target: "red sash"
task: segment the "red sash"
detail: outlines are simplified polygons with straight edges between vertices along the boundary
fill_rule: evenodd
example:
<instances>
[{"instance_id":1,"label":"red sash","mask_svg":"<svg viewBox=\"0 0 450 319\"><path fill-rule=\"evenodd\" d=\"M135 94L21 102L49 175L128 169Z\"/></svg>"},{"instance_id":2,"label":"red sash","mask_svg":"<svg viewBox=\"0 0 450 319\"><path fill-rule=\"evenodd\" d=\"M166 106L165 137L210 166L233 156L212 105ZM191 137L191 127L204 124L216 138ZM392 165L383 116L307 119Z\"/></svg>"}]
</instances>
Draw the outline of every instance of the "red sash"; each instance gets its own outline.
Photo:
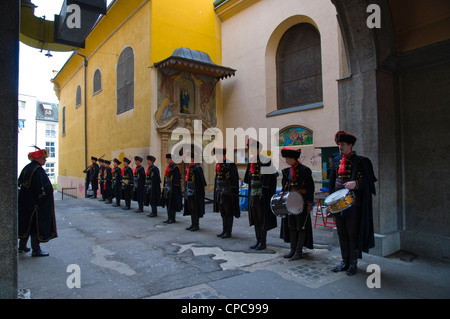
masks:
<instances>
[{"instance_id":1,"label":"red sash","mask_svg":"<svg viewBox=\"0 0 450 319\"><path fill-rule=\"evenodd\" d=\"M299 161L296 161L291 167L291 181L296 181L296 173L295 168L300 164Z\"/></svg>"},{"instance_id":2,"label":"red sash","mask_svg":"<svg viewBox=\"0 0 450 319\"><path fill-rule=\"evenodd\" d=\"M343 155L342 159L341 159L339 167L338 174L343 174L345 173L346 159L350 156L356 152L353 151L346 155Z\"/></svg>"}]
</instances>

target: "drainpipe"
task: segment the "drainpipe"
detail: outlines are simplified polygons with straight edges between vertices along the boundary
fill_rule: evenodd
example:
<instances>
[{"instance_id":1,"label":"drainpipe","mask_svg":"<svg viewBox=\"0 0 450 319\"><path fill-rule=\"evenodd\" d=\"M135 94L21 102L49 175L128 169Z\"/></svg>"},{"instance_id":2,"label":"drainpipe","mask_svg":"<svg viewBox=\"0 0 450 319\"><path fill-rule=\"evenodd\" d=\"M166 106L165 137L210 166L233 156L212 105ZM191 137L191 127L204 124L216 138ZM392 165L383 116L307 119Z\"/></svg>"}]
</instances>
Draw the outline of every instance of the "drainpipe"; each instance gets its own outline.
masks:
<instances>
[{"instance_id":1,"label":"drainpipe","mask_svg":"<svg viewBox=\"0 0 450 319\"><path fill-rule=\"evenodd\" d=\"M84 132L85 142L84 140L85 145L84 150L85 148L85 167L87 167L88 166L88 162L87 157L88 159L87 134L87 84L87 61L86 56L85 56L81 54L77 52L79 51L74 51L74 54L75 53L83 58L84 74Z\"/></svg>"}]
</instances>

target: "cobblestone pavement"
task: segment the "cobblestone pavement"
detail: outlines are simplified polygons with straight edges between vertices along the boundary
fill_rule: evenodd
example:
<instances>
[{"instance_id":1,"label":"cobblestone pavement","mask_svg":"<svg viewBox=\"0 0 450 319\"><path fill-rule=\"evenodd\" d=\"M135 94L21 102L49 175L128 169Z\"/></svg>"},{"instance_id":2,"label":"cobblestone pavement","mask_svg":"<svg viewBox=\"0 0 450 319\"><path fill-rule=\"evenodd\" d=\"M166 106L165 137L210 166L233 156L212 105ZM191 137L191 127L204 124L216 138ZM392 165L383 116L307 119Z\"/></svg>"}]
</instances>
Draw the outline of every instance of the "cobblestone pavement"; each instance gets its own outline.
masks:
<instances>
[{"instance_id":1,"label":"cobblestone pavement","mask_svg":"<svg viewBox=\"0 0 450 319\"><path fill-rule=\"evenodd\" d=\"M448 262L418 257L409 260L395 256L387 258L364 254L358 265L358 274L349 278L344 272L334 273L329 270L340 262L339 248L334 245L332 229L318 226L314 229L314 250L304 249L304 259L291 261L282 257L290 247L279 238L279 227L268 232L267 250L255 251L248 247L254 243L254 229L248 226L248 214L243 210L241 218L235 219L232 238L225 239L219 238L215 235L221 231L220 215L212 212L212 204L207 204L205 217L200 220L200 230L195 232L185 230L190 224L190 217L177 214L177 223L168 225L163 223L167 216L163 209L159 208L158 217L152 218L147 217L148 207L140 214L134 212L137 203L133 202L131 210L126 211L93 199L59 199L57 194L56 209L59 237L40 246L51 255L41 258L32 258L30 253L18 255L19 286L21 298L40 299L178 299L182 300L233 299L326 299L446 298L450 296L450 268ZM379 265L379 278L367 270L369 265ZM370 288L370 282L377 280L381 283L380 288Z\"/></svg>"}]
</instances>

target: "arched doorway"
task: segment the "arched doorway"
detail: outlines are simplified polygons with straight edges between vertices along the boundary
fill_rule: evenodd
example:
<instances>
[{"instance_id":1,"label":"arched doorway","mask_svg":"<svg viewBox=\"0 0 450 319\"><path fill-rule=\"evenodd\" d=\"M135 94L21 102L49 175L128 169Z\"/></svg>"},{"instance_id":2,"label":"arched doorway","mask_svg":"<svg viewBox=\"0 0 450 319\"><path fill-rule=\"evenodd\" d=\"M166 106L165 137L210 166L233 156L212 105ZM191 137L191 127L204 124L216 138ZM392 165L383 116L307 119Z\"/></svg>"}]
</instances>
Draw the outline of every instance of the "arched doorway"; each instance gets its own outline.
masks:
<instances>
[{"instance_id":1,"label":"arched doorway","mask_svg":"<svg viewBox=\"0 0 450 319\"><path fill-rule=\"evenodd\" d=\"M450 12L450 4L443 0L434 1L434 8L430 9L425 3L418 1L409 1L401 8L397 2L385 0L377 1L381 28L371 28L367 26L368 3L356 0L331 0L335 6L342 35L345 59L348 65L348 75L338 80L340 128L351 132L358 136L356 151L372 160L378 179L377 187L378 193L374 200L374 218L375 232L379 234L376 238L375 254L386 255L401 249L420 254L446 258L450 256L448 233L450 218L446 212L450 200L444 190L450 186L449 180L438 176L448 176L450 169L444 163L449 156L450 149L441 143L450 139L450 134L445 123L450 120L450 113L445 106L449 104L450 60L448 53L450 46L450 30L446 16L441 12ZM426 33L433 28L433 41L420 37L420 32Z\"/></svg>"}]
</instances>

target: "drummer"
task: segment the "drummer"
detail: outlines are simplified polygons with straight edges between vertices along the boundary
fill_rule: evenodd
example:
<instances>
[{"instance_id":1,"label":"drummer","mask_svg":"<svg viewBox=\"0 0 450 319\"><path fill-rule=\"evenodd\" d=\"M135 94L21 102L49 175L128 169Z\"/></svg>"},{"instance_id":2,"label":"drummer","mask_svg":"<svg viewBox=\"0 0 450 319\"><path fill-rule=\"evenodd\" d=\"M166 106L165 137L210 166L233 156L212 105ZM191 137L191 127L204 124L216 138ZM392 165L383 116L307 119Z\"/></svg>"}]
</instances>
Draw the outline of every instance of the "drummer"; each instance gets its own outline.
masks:
<instances>
[{"instance_id":1,"label":"drummer","mask_svg":"<svg viewBox=\"0 0 450 319\"><path fill-rule=\"evenodd\" d=\"M304 205L302 213L297 215L288 215L282 219L280 236L286 242L290 242L290 251L282 257L297 260L303 258L302 252L303 246L313 250L313 243L312 226L310 214L314 197L314 182L312 178L312 174L311 169L299 162L299 158L301 153L301 149L288 148L284 147L281 151L282 156L290 167L288 167L282 170L283 175L282 182L282 191L287 192L297 192L301 194L303 198Z\"/></svg>"},{"instance_id":2,"label":"drummer","mask_svg":"<svg viewBox=\"0 0 450 319\"><path fill-rule=\"evenodd\" d=\"M356 274L357 270L357 259L362 257L362 251L367 253L369 249L374 247L373 211L372 210L372 194L375 194L375 186L376 178L373 171L372 163L368 158L356 155L353 148L357 138L353 135L344 131L338 131L335 135L335 141L339 148L340 154L334 158L332 170L329 182L330 194L341 189L348 189L354 192L355 199L355 203L340 213L335 215L336 226L340 245L342 260L340 264L331 270L335 272L346 271L349 276Z\"/></svg>"}]
</instances>

